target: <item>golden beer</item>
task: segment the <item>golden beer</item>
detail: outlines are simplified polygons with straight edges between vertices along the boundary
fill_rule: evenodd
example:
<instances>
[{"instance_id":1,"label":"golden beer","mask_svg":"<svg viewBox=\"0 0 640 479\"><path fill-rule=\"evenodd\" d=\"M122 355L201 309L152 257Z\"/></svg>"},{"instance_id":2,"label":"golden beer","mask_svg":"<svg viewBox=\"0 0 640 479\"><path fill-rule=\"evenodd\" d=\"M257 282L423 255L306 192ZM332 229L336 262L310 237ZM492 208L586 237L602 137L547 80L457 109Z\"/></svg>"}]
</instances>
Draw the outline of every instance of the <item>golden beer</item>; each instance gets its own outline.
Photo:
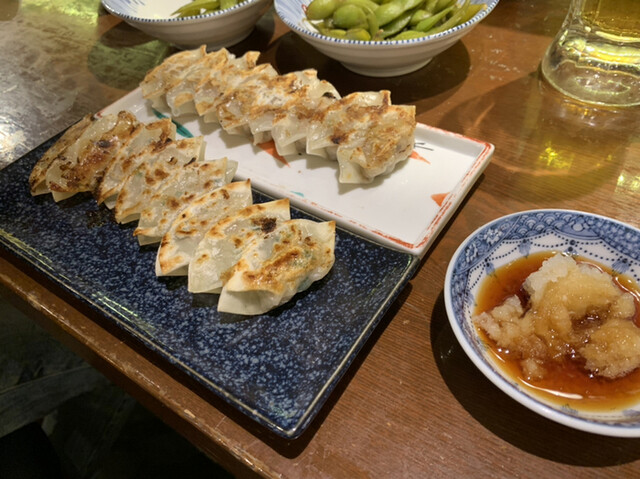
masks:
<instances>
[{"instance_id":1,"label":"golden beer","mask_svg":"<svg viewBox=\"0 0 640 479\"><path fill-rule=\"evenodd\" d=\"M617 36L619 38L627 38L639 42L640 0L584 0L582 3L580 14L585 24L590 25L594 28L609 35Z\"/></svg>"},{"instance_id":2,"label":"golden beer","mask_svg":"<svg viewBox=\"0 0 640 479\"><path fill-rule=\"evenodd\" d=\"M542 61L541 67L544 77L556 88L567 95L586 102L607 105L628 106L640 104L640 0L572 0L568 14L560 31L548 49Z\"/></svg>"}]
</instances>

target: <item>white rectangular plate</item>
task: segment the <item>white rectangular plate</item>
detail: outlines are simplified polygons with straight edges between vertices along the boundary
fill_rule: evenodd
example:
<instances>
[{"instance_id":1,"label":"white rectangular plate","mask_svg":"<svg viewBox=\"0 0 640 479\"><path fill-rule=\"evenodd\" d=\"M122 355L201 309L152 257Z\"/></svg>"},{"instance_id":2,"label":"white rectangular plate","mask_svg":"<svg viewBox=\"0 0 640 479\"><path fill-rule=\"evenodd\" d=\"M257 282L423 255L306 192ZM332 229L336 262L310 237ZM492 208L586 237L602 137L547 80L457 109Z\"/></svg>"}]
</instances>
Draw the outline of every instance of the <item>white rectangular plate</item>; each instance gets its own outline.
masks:
<instances>
[{"instance_id":1,"label":"white rectangular plate","mask_svg":"<svg viewBox=\"0 0 640 479\"><path fill-rule=\"evenodd\" d=\"M206 159L217 159L225 156L238 162L237 179L250 179L253 187L275 197L288 197L295 206L328 220L333 219L341 226L387 246L405 251L422 257L490 160L494 150L494 145L421 124L417 124L414 151L409 159L397 165L394 171L366 185L347 185L338 183L338 162L303 154L284 158L278 157L272 142L256 146L249 137L229 135L216 124L208 124L195 115L172 119L181 127L177 131L185 136L204 136L206 141ZM148 122L169 115L168 111L156 111L142 96L139 88L102 110L103 114L127 110L135 114L140 121Z\"/></svg>"}]
</instances>

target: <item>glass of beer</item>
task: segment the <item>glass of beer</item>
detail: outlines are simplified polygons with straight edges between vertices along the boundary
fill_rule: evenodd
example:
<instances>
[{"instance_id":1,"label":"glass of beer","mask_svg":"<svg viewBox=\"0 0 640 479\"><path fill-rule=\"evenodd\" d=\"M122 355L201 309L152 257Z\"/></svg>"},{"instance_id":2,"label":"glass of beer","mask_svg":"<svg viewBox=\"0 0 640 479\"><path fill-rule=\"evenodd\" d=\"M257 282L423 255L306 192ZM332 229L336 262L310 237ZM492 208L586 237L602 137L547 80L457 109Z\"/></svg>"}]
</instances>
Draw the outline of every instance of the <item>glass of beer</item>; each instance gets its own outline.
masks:
<instances>
[{"instance_id":1,"label":"glass of beer","mask_svg":"<svg viewBox=\"0 0 640 479\"><path fill-rule=\"evenodd\" d=\"M585 102L603 105L622 106L640 105L640 0L571 0L569 11L560 30L546 52L541 64L541 72L550 84L568 96Z\"/></svg>"}]
</instances>

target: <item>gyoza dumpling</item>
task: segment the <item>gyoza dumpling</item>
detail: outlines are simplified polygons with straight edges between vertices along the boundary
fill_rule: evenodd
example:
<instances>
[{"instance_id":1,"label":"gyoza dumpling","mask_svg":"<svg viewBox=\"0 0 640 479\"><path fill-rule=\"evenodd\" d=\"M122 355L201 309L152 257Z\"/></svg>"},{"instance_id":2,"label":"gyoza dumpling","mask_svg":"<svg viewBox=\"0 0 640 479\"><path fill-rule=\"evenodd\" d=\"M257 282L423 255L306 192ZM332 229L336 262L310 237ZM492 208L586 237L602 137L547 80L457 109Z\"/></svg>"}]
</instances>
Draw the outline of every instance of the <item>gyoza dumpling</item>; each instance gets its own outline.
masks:
<instances>
[{"instance_id":1,"label":"gyoza dumpling","mask_svg":"<svg viewBox=\"0 0 640 479\"><path fill-rule=\"evenodd\" d=\"M156 262L156 272L157 276L174 275L186 275L189 264L201 239L210 228L223 218L243 208L252 204L252 193L249 179L241 182L234 182L199 197L180 213L162 239Z\"/></svg>"},{"instance_id":2,"label":"gyoza dumpling","mask_svg":"<svg viewBox=\"0 0 640 479\"><path fill-rule=\"evenodd\" d=\"M316 70L309 69L304 71L291 73L284 75L278 75L274 70L265 75L255 76L236 86L233 91L222 100L218 108L218 119L225 132L232 134L238 134L253 135L253 144L259 144L271 140L271 131L275 117L279 113L298 103L304 103L307 99L310 86L319 82Z\"/></svg>"},{"instance_id":3,"label":"gyoza dumpling","mask_svg":"<svg viewBox=\"0 0 640 479\"><path fill-rule=\"evenodd\" d=\"M334 265L335 225L333 221L320 223L309 220L298 219L284 222L271 233L253 243L244 252L241 258L229 273L228 279L222 289L218 304L218 311L246 315L262 314L288 301L298 292L306 289L314 282L324 277Z\"/></svg>"},{"instance_id":4,"label":"gyoza dumpling","mask_svg":"<svg viewBox=\"0 0 640 479\"><path fill-rule=\"evenodd\" d=\"M316 115L311 118L308 128L306 147L306 153L336 160L337 145L333 139L334 132L342 121L342 128L348 128L352 131L359 127L358 118L352 118L349 112L353 110L354 112L371 107L376 108L382 106L385 95L381 92L370 91L372 92L355 92L330 103L323 109L318 111Z\"/></svg>"},{"instance_id":5,"label":"gyoza dumpling","mask_svg":"<svg viewBox=\"0 0 640 479\"><path fill-rule=\"evenodd\" d=\"M122 111L115 115L109 115L95 122L88 128L84 132L76 142L67 148L64 154L57 157L51 164L46 172L45 179L47 187L53 194L54 200L59 201L80 192L94 191L101 180L104 170L117 153L123 143L126 142L138 125L137 117L126 111Z\"/></svg>"},{"instance_id":6,"label":"gyoza dumpling","mask_svg":"<svg viewBox=\"0 0 640 479\"><path fill-rule=\"evenodd\" d=\"M212 76L231 60L236 57L223 48L215 52L209 53L195 62L189 70L188 74L178 83L169 89L166 93L166 102L170 109L173 117L196 112L194 101L196 90L201 83Z\"/></svg>"},{"instance_id":7,"label":"gyoza dumpling","mask_svg":"<svg viewBox=\"0 0 640 479\"><path fill-rule=\"evenodd\" d=\"M340 143L337 149L337 158L340 170L339 181L343 183L370 183L375 177L391 172L398 162L408 159L413 150L415 141L415 106L405 105L389 105L379 112L371 112L365 134L353 134L348 140Z\"/></svg>"},{"instance_id":8,"label":"gyoza dumpling","mask_svg":"<svg viewBox=\"0 0 640 479\"><path fill-rule=\"evenodd\" d=\"M117 198L115 206L115 220L124 223L138 219L141 212L148 203L152 196L162 189L165 183L173 176L178 174L181 167L191 162L201 160L204 148L204 137L198 137L181 139L170 143L161 151L148 158L149 161L141 163L126 179Z\"/></svg>"},{"instance_id":9,"label":"gyoza dumpling","mask_svg":"<svg viewBox=\"0 0 640 479\"><path fill-rule=\"evenodd\" d=\"M146 74L140 85L143 96L146 99L151 100L153 106L160 108L165 106L165 96L167 92L181 81L187 76L192 65L198 60L206 55L206 45L202 45L198 49L182 51L174 54L167 58L160 64Z\"/></svg>"},{"instance_id":10,"label":"gyoza dumpling","mask_svg":"<svg viewBox=\"0 0 640 479\"><path fill-rule=\"evenodd\" d=\"M307 91L305 98L300 101L287 105L287 107L276 114L271 132L277 151L282 157L306 151L307 138L310 126L316 117L338 99L340 95L333 85L326 81L320 80L304 87Z\"/></svg>"},{"instance_id":11,"label":"gyoza dumpling","mask_svg":"<svg viewBox=\"0 0 640 479\"><path fill-rule=\"evenodd\" d=\"M369 183L377 176L391 171L398 162L408 158L414 146L415 121L415 107L406 105L396 106L391 104L389 91L353 93L335 102L314 119L309 131L307 151L312 154L320 154L338 160L340 169L339 182L344 183Z\"/></svg>"},{"instance_id":12,"label":"gyoza dumpling","mask_svg":"<svg viewBox=\"0 0 640 479\"><path fill-rule=\"evenodd\" d=\"M178 174L165 182L165 186L157 193L151 197L144 209L141 211L138 225L134 232L141 245L159 242L177 216L196 198L215 189L225 185L232 180L237 168L237 162L223 158L219 160L192 162L180 168Z\"/></svg>"},{"instance_id":13,"label":"gyoza dumpling","mask_svg":"<svg viewBox=\"0 0 640 479\"><path fill-rule=\"evenodd\" d=\"M105 202L112 209L115 205L116 198L122 185L127 177L144 159L145 155L156 154L167 146L167 144L175 139L176 126L170 119L166 118L147 124L140 124L130 138L121 148L105 170L101 181L97 188L95 195L98 204Z\"/></svg>"},{"instance_id":14,"label":"gyoza dumpling","mask_svg":"<svg viewBox=\"0 0 640 479\"><path fill-rule=\"evenodd\" d=\"M53 161L60 156L63 155L67 148L76 142L86 129L94 122L100 118L89 113L78 122L67 129L65 133L52 145L38 161L32 170L29 179L30 191L33 196L51 192L45 182L46 172Z\"/></svg>"},{"instance_id":15,"label":"gyoza dumpling","mask_svg":"<svg viewBox=\"0 0 640 479\"><path fill-rule=\"evenodd\" d=\"M269 68L271 66L265 66L255 67L259 56L258 52L249 51L240 58L230 59L216 70L211 71L209 77L198 85L195 94L194 101L197 113L202 117L204 121L213 123L217 122L217 107L219 100L223 97L225 93L231 91L237 85L253 74Z\"/></svg>"},{"instance_id":16,"label":"gyoza dumpling","mask_svg":"<svg viewBox=\"0 0 640 479\"><path fill-rule=\"evenodd\" d=\"M273 231L279 224L290 219L289 199L281 199L274 201L251 205L223 219L213 226L204 236L197 247L188 269L188 291L196 293L219 293L223 285L223 276L240 258L244 250L255 240Z\"/></svg>"}]
</instances>

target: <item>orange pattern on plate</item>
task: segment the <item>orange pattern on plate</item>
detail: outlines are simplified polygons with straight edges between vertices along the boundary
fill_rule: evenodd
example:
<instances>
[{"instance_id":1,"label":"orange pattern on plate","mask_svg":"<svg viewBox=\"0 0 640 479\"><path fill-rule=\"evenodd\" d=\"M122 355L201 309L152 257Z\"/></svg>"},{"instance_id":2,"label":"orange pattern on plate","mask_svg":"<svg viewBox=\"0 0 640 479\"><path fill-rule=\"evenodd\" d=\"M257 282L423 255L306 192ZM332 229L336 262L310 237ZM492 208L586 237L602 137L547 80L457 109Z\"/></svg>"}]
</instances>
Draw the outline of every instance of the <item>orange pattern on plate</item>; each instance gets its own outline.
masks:
<instances>
[{"instance_id":1,"label":"orange pattern on plate","mask_svg":"<svg viewBox=\"0 0 640 479\"><path fill-rule=\"evenodd\" d=\"M289 164L284 157L278 154L274 140L269 141L265 142L258 145L263 150L271 155L276 159L284 164L284 165L289 166Z\"/></svg>"},{"instance_id":2,"label":"orange pattern on plate","mask_svg":"<svg viewBox=\"0 0 640 479\"><path fill-rule=\"evenodd\" d=\"M423 157L414 150L413 150L410 156L410 158L416 159L425 163L430 164L430 162Z\"/></svg>"},{"instance_id":3,"label":"orange pattern on plate","mask_svg":"<svg viewBox=\"0 0 640 479\"><path fill-rule=\"evenodd\" d=\"M439 205L437 206L442 206L443 203L445 199L448 195L450 193L441 193L439 194L435 194L431 195L431 198Z\"/></svg>"}]
</instances>

